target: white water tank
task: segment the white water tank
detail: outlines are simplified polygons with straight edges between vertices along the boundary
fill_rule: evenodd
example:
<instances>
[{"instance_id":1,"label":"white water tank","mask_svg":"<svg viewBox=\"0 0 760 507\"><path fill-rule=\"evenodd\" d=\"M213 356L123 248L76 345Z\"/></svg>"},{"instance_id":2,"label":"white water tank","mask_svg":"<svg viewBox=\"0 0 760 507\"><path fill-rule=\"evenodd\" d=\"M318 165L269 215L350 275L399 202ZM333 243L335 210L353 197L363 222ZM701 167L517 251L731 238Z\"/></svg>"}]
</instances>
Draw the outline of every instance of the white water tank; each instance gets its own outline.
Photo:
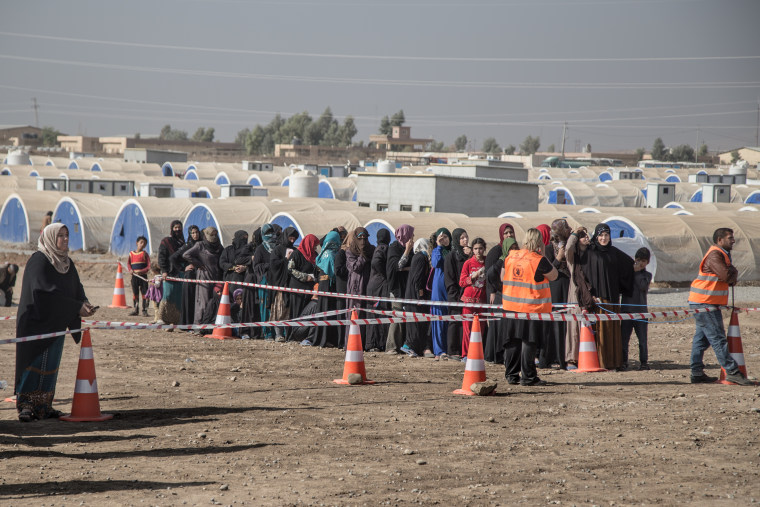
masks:
<instances>
[{"instance_id":1,"label":"white water tank","mask_svg":"<svg viewBox=\"0 0 760 507\"><path fill-rule=\"evenodd\" d=\"M318 191L319 179L317 175L310 171L296 171L290 176L289 183L289 197L293 198L308 197L318 197Z\"/></svg>"},{"instance_id":2,"label":"white water tank","mask_svg":"<svg viewBox=\"0 0 760 507\"><path fill-rule=\"evenodd\" d=\"M7 158L7 165L30 165L30 159L29 154L21 150L15 150L9 152Z\"/></svg>"},{"instance_id":3,"label":"white water tank","mask_svg":"<svg viewBox=\"0 0 760 507\"><path fill-rule=\"evenodd\" d=\"M395 173L395 163L388 160L379 161L377 165L377 173Z\"/></svg>"}]
</instances>

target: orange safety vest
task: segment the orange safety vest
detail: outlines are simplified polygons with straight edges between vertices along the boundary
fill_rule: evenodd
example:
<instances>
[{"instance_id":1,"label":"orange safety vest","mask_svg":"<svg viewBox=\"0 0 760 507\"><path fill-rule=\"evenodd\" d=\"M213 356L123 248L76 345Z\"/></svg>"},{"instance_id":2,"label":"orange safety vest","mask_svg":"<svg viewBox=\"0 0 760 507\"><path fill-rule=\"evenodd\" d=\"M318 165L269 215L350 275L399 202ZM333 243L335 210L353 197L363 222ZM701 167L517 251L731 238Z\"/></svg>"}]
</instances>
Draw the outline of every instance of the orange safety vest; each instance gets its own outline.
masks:
<instances>
[{"instance_id":1,"label":"orange safety vest","mask_svg":"<svg viewBox=\"0 0 760 507\"><path fill-rule=\"evenodd\" d=\"M550 313L552 309L551 294L548 281L535 282L534 275L543 256L537 253L525 249L513 252L505 259L502 297L503 309L508 311L532 313Z\"/></svg>"},{"instance_id":2,"label":"orange safety vest","mask_svg":"<svg viewBox=\"0 0 760 507\"><path fill-rule=\"evenodd\" d=\"M728 301L728 291L729 287L728 283L719 280L718 275L711 273L707 273L703 271L705 261L707 257L712 251L717 250L723 255L726 265L730 267L731 263L730 258L723 249L713 245L708 250L700 264L698 277L692 282L688 301L692 303L708 304L713 305L727 305Z\"/></svg>"}]
</instances>

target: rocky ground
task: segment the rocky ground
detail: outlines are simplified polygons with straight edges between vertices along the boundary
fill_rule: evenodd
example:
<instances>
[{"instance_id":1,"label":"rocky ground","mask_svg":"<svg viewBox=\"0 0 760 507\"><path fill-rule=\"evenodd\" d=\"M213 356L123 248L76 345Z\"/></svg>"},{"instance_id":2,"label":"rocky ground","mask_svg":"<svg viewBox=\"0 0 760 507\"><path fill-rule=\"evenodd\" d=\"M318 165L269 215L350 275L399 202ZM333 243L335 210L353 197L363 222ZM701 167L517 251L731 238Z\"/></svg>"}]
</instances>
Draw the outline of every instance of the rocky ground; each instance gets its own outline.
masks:
<instances>
[{"instance_id":1,"label":"rocky ground","mask_svg":"<svg viewBox=\"0 0 760 507\"><path fill-rule=\"evenodd\" d=\"M688 360L693 320L650 325L650 371L580 374L541 369L540 373L551 385L532 388L506 385L503 366L487 364L487 376L499 382L495 397L467 397L450 394L462 385L463 363L366 353L367 373L376 386L340 386L331 382L342 374L343 352L258 341L218 341L181 332L149 331L97 331L92 333L102 412L114 413L114 420L100 423L18 422L12 403L0 403L0 503L7 505L201 504L312 505L440 504L444 505L521 504L608 505L651 504L744 505L760 501L758 466L760 462L760 388L689 384ZM126 310L107 309L113 289L113 264L91 256L82 256L78 264L89 298L101 307L97 318L125 320ZM739 317L749 375L760 372L760 313L748 313ZM70 340L65 347L58 387L56 408L70 411L79 350ZM13 382L14 345L0 345L0 378ZM658 288L652 296L652 304L683 305L686 293ZM751 290L737 290L737 304L760 307L760 298ZM14 336L12 321L0 324L1 338ZM708 373L718 375L714 353L707 351ZM0 315L13 315L16 308L0 309ZM634 339L630 354L637 365Z\"/></svg>"}]
</instances>

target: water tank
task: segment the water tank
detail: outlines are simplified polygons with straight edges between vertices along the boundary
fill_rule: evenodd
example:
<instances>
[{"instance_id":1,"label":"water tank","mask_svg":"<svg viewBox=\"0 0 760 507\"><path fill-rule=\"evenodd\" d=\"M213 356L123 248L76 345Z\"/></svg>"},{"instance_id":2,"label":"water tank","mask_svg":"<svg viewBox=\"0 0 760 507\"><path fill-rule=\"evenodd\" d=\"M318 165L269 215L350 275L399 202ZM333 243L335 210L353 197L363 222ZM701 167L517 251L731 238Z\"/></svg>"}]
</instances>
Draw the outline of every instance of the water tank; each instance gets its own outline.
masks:
<instances>
[{"instance_id":1,"label":"water tank","mask_svg":"<svg viewBox=\"0 0 760 507\"><path fill-rule=\"evenodd\" d=\"M395 173L395 165L392 161L384 160L377 163L377 173Z\"/></svg>"},{"instance_id":2,"label":"water tank","mask_svg":"<svg viewBox=\"0 0 760 507\"><path fill-rule=\"evenodd\" d=\"M319 187L319 180L318 176L310 171L299 171L294 173L290 176L289 183L289 197L318 197Z\"/></svg>"},{"instance_id":3,"label":"water tank","mask_svg":"<svg viewBox=\"0 0 760 507\"><path fill-rule=\"evenodd\" d=\"M730 166L729 171L729 175L746 175L749 166L748 162L742 160L735 164Z\"/></svg>"},{"instance_id":4,"label":"water tank","mask_svg":"<svg viewBox=\"0 0 760 507\"><path fill-rule=\"evenodd\" d=\"M21 150L9 151L6 164L11 165L30 165L30 159L29 154Z\"/></svg>"}]
</instances>

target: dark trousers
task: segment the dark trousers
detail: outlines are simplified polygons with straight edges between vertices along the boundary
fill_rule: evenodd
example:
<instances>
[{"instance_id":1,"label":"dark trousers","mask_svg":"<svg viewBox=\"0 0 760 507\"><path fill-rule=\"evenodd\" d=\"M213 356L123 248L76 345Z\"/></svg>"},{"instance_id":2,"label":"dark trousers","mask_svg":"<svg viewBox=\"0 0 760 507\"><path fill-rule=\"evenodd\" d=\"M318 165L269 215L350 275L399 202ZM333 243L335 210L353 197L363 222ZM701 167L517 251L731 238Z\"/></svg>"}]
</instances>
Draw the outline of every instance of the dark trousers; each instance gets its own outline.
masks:
<instances>
[{"instance_id":1,"label":"dark trousers","mask_svg":"<svg viewBox=\"0 0 760 507\"><path fill-rule=\"evenodd\" d=\"M642 365L648 363L648 322L643 321L623 320L621 324L622 352L623 365L628 365L629 348L629 344L632 333L635 330L639 346L639 360Z\"/></svg>"},{"instance_id":2,"label":"dark trousers","mask_svg":"<svg viewBox=\"0 0 760 507\"><path fill-rule=\"evenodd\" d=\"M515 381L520 380L526 384L538 379L535 363L536 351L536 345L531 343L525 342L520 339L509 338L504 351L505 375L508 380Z\"/></svg>"},{"instance_id":3,"label":"dark trousers","mask_svg":"<svg viewBox=\"0 0 760 507\"><path fill-rule=\"evenodd\" d=\"M145 298L148 290L148 282L138 277L133 274L131 277L131 286L133 298L133 305L137 308L139 305L140 293L142 290L143 308L146 311L148 303Z\"/></svg>"},{"instance_id":4,"label":"dark trousers","mask_svg":"<svg viewBox=\"0 0 760 507\"><path fill-rule=\"evenodd\" d=\"M450 356L458 356L462 354L462 346L463 326L461 321L451 321L448 326L447 333L447 354ZM461 308L453 307L449 309L451 315L461 314Z\"/></svg>"}]
</instances>

